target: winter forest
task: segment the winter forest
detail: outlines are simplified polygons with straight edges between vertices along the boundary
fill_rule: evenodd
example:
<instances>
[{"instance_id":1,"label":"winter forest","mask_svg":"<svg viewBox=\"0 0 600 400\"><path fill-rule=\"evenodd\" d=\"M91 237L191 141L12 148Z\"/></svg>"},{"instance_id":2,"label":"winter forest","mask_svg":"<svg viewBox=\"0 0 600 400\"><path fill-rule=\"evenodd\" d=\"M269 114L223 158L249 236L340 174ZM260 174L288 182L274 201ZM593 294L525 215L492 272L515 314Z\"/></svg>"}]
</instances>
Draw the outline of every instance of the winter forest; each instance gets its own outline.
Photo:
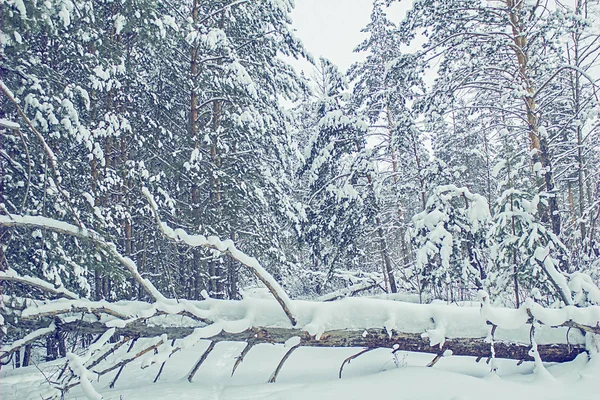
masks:
<instances>
[{"instance_id":1,"label":"winter forest","mask_svg":"<svg viewBox=\"0 0 600 400\"><path fill-rule=\"evenodd\" d=\"M327 58L313 56L292 27L293 0L0 0L0 399L62 399L361 399L374 395L402 399L598 399L600 367L600 0L368 0L371 12L355 51L362 58L345 71ZM390 11L400 3L408 10L400 15Z\"/></svg>"}]
</instances>

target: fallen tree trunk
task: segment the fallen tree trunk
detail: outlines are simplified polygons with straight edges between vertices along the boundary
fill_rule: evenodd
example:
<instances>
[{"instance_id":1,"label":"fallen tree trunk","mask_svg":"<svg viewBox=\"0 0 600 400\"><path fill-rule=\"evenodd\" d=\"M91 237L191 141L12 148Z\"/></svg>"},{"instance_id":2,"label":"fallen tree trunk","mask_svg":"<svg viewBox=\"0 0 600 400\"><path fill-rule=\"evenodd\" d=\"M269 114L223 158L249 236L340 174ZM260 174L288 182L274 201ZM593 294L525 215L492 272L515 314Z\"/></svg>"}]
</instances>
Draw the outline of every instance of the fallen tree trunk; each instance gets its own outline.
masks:
<instances>
[{"instance_id":1,"label":"fallen tree trunk","mask_svg":"<svg viewBox=\"0 0 600 400\"><path fill-rule=\"evenodd\" d=\"M417 333L404 333L393 330L389 332L385 329L349 330L336 330L326 331L318 338L302 330L290 328L266 328L256 327L237 333L221 332L213 336L201 337L214 342L228 341L233 342L245 342L253 345L263 343L282 344L294 337L300 337L300 347L390 348L400 351L440 354L450 350L452 355L482 358L491 357L491 344L484 338L447 338L442 347L438 345L431 346L428 339ZM195 327L169 327L145 325L144 323L135 323L122 328L116 328L116 335L134 338L149 338L160 337L166 334L169 340L186 338L194 333ZM538 351L544 362L565 362L573 360L577 355L586 351L582 345L557 344L539 344ZM500 358L529 361L534 359L528 354L531 348L529 344L501 341L494 341L495 358ZM77 321L61 324L57 330L79 334L102 334L108 329L103 323Z\"/></svg>"}]
</instances>

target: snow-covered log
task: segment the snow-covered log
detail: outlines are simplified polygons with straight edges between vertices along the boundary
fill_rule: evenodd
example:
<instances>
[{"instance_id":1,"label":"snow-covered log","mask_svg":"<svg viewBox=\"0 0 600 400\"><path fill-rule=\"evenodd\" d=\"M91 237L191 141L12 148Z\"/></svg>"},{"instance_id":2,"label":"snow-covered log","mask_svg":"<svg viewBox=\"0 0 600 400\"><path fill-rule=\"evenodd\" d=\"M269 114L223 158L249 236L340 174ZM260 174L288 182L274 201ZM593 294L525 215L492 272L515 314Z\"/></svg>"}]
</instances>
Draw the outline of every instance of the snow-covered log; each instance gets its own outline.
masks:
<instances>
[{"instance_id":1,"label":"snow-covered log","mask_svg":"<svg viewBox=\"0 0 600 400\"><path fill-rule=\"evenodd\" d=\"M382 300L353 298L332 302L292 301L298 320L295 326L284 316L277 301L251 298L238 301L208 299L201 301L181 301L176 304L158 302L153 304L133 301L112 303L62 299L49 301L27 308L20 313L20 325L30 330L43 328L53 322L61 332L99 334L114 328L117 335L133 338L156 338L165 343L169 340L177 340L167 351L172 352L191 346L204 338L213 341L239 341L254 345L260 343L283 343L297 336L302 346L321 347L338 347L395 348L401 350L439 354L450 349L454 355L490 357L492 338L495 357L530 361L528 354L531 347L530 326L536 325L535 339L538 344L539 353L544 361L566 361L585 350L586 339L583 332L600 335L600 307L547 309L529 300L519 309L492 308L485 300L481 307L465 307L437 304L424 305ZM159 362L163 362L169 354L161 354Z\"/></svg>"},{"instance_id":2,"label":"snow-covered log","mask_svg":"<svg viewBox=\"0 0 600 400\"><path fill-rule=\"evenodd\" d=\"M254 345L262 343L284 344L290 339L299 338L301 347L389 348L394 350L436 354L441 354L450 350L453 356L468 356L478 358L491 358L490 344L486 337L474 338L458 338L446 339L441 347L439 344L432 345L429 340L418 333L408 333L380 328L324 331L318 339L306 331L292 328L274 328L254 327L239 333L222 331L202 338L214 342L244 342ZM152 338L166 335L170 340L177 339L171 352L180 351L178 341L193 336L196 328L182 326L164 327L147 325L143 323L136 323L123 328L115 328L115 333L125 337ZM544 362L564 362L573 360L578 354L586 351L585 346L581 344L538 344L538 352ZM494 341L495 358L531 361L534 359L528 354L531 348L530 344L507 341ZM61 325L60 330L65 333L101 334L107 331L106 325L99 322L88 322L74 321ZM162 341L157 345L152 345L152 349L160 347ZM148 352L140 352L140 357ZM134 357L127 361L134 361Z\"/></svg>"}]
</instances>

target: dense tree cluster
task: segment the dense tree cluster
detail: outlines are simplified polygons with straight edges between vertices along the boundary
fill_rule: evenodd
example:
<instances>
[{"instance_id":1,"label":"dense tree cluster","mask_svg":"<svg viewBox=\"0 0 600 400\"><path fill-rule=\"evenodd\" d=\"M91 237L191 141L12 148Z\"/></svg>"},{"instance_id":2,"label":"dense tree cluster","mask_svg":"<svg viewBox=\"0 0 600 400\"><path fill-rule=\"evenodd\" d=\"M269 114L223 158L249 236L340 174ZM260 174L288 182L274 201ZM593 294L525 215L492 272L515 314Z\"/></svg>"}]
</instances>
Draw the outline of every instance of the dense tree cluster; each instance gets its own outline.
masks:
<instances>
[{"instance_id":1,"label":"dense tree cluster","mask_svg":"<svg viewBox=\"0 0 600 400\"><path fill-rule=\"evenodd\" d=\"M585 282L600 278L600 112L598 71L600 54L600 3L590 0L566 2L416 0L404 19L395 22L386 11L393 0L375 0L364 42L356 48L367 56L344 74L328 60L319 59L311 79L297 73L285 57L310 58L290 27L291 0L127 0L52 0L41 2L6 0L0 5L0 215L39 216L93 230L136 264L141 276L174 299L240 298L243 289L258 284L234 256L209 246L186 246L164 235L156 221L152 200L166 225L234 241L237 247L255 256L292 296L310 298L357 284L369 290L416 293L423 302L436 298L449 301L472 300L480 289L488 290L494 301L517 307L531 295L544 303L587 304ZM26 229L0 225L0 270L39 279L92 300L148 300L144 286L121 268L112 251L82 237L66 236L47 228ZM2 293L20 297L33 290L16 279L2 279ZM59 292L42 288L49 297Z\"/></svg>"}]
</instances>

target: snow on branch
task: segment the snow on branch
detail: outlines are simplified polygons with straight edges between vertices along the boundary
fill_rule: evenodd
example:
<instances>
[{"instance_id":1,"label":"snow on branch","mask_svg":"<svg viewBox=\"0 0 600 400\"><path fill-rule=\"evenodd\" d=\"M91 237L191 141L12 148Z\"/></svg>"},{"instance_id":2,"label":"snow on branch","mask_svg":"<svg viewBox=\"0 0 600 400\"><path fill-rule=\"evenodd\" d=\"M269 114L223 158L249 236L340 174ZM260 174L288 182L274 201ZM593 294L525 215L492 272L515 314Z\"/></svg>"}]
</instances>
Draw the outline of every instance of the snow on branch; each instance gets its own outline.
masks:
<instances>
[{"instance_id":1,"label":"snow on branch","mask_svg":"<svg viewBox=\"0 0 600 400\"><path fill-rule=\"evenodd\" d=\"M3 127L8 129L15 130L20 129L20 127L18 123L2 118L0 118L0 127Z\"/></svg>"},{"instance_id":2,"label":"snow on branch","mask_svg":"<svg viewBox=\"0 0 600 400\"><path fill-rule=\"evenodd\" d=\"M589 275L580 272L576 272L569 275L569 287L574 296L575 300L581 301L586 299L592 303L596 305L600 305L600 288L598 288Z\"/></svg>"},{"instance_id":3,"label":"snow on branch","mask_svg":"<svg viewBox=\"0 0 600 400\"><path fill-rule=\"evenodd\" d=\"M9 346L3 348L0 352L0 360L4 359L8 357L13 353L21 349L21 348L55 332L56 328L55 324L53 323L48 326L49 327L42 328L30 333L21 339L16 341Z\"/></svg>"},{"instance_id":4,"label":"snow on branch","mask_svg":"<svg viewBox=\"0 0 600 400\"><path fill-rule=\"evenodd\" d=\"M118 252L115 244L107 241L95 231L75 226L68 223L45 217L39 216L28 216L10 214L6 215L0 215L0 226L13 227L32 227L46 229L58 233L64 234L85 240L91 241L108 253L130 272L133 277L154 300L166 302L169 300L148 280L143 278L139 273L135 262L131 259L122 255Z\"/></svg>"},{"instance_id":5,"label":"snow on branch","mask_svg":"<svg viewBox=\"0 0 600 400\"><path fill-rule=\"evenodd\" d=\"M318 301L327 302L337 300L342 298L347 297L353 296L361 292L367 291L381 286L384 283L383 280L367 279L366 281L352 285L324 295L316 299Z\"/></svg>"},{"instance_id":6,"label":"snow on branch","mask_svg":"<svg viewBox=\"0 0 600 400\"><path fill-rule=\"evenodd\" d=\"M149 190L144 187L142 192L150 204L152 211L159 226L164 235L175 242L184 243L191 247L203 247L213 249L228 255L252 271L257 278L266 286L278 302L292 324L296 326L296 318L292 311L291 301L283 289L279 284L260 264L256 258L247 255L235 247L233 240L228 240L222 241L215 236L191 235L182 229L173 229L160 219L158 211L158 206Z\"/></svg>"},{"instance_id":7,"label":"snow on branch","mask_svg":"<svg viewBox=\"0 0 600 400\"><path fill-rule=\"evenodd\" d=\"M67 356L68 364L73 373L80 378L80 383L85 396L90 400L102 400L103 398L93 387L91 383L94 379L94 375L83 365L91 358L94 353L101 349L104 345L115 333L115 328L107 330L94 344L92 344L84 356L79 356L73 353L68 353Z\"/></svg>"},{"instance_id":8,"label":"snow on branch","mask_svg":"<svg viewBox=\"0 0 600 400\"><path fill-rule=\"evenodd\" d=\"M515 310L509 309L493 308L489 302L489 295L484 291L480 291L481 304L481 314L487 322L509 330L517 329L533 322L551 327L567 327L576 328L589 333L600 335L600 306L579 307L573 306L568 306L558 309L551 309L545 308L531 299L527 299L520 308Z\"/></svg>"},{"instance_id":9,"label":"snow on branch","mask_svg":"<svg viewBox=\"0 0 600 400\"><path fill-rule=\"evenodd\" d=\"M42 145L54 174L56 178L56 187L61 195L64 199L67 206L73 215L79 226L83 227L83 225L74 209L71 205L69 199L69 193L61 187L62 177L57 166L57 159L53 151L45 140L41 133L36 129L31 121L19 105L12 92L4 83L1 79L0 81L0 92L2 92L16 108L19 113L26 123L29 128L35 135Z\"/></svg>"},{"instance_id":10,"label":"snow on branch","mask_svg":"<svg viewBox=\"0 0 600 400\"><path fill-rule=\"evenodd\" d=\"M5 271L0 271L0 281L8 281L15 282L37 288L37 289L56 295L62 296L71 299L79 299L78 295L61 286L57 287L50 283L39 278L25 275L21 276L14 269L10 268Z\"/></svg>"},{"instance_id":11,"label":"snow on branch","mask_svg":"<svg viewBox=\"0 0 600 400\"><path fill-rule=\"evenodd\" d=\"M217 318L218 312L210 309L203 309L199 307L199 303L195 303L182 300L178 303L172 303L157 302L153 304L140 301L125 301L114 303L103 301L91 301L86 299L76 300L66 300L62 299L50 301L26 308L21 313L21 317L25 319L38 319L76 313L83 313L97 315L103 314L115 318L102 321L108 327L118 326L122 328L129 324L139 321L145 321L151 318L169 315L183 316L202 323L209 324L213 323L213 318Z\"/></svg>"},{"instance_id":12,"label":"snow on branch","mask_svg":"<svg viewBox=\"0 0 600 400\"><path fill-rule=\"evenodd\" d=\"M549 279L554 286L566 305L573 305L572 294L565 275L561 274L557 269L558 261L550 257L550 248L537 247L534 254L534 258L546 274Z\"/></svg>"}]
</instances>

